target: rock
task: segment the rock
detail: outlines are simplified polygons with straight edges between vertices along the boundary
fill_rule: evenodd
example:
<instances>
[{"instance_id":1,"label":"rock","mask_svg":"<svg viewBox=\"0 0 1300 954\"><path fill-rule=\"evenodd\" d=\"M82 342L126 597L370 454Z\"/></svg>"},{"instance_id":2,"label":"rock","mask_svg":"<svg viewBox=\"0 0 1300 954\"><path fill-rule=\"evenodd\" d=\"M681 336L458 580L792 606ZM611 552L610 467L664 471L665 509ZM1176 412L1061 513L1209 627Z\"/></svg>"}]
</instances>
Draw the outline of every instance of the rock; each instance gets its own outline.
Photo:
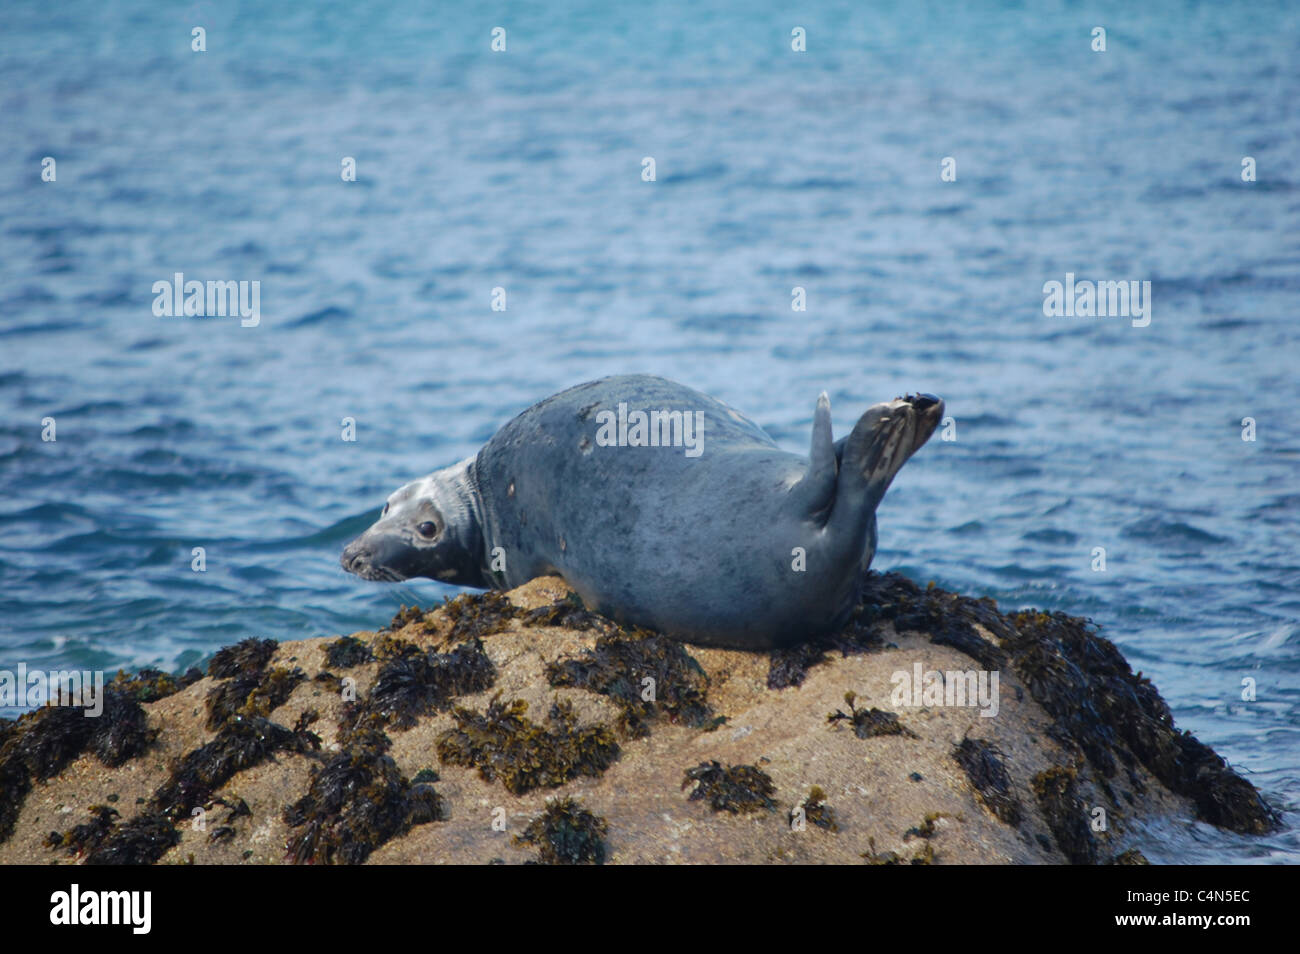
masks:
<instances>
[{"instance_id":1,"label":"rock","mask_svg":"<svg viewBox=\"0 0 1300 954\"><path fill-rule=\"evenodd\" d=\"M1200 819L1244 832L1268 832L1277 821L1256 791L1199 742L1176 731L1159 694L1086 621L1040 613L1000 614L995 605L916 585L894 574L868 574L863 606L845 631L815 646L764 654L691 647L642 631L630 632L585 611L558 578L537 579L511 592L459 598L430 613L403 609L391 630L278 644L249 640L218 653L207 676L119 678L106 715L122 722L87 730L49 708L0 725L0 838L0 863L565 862L656 863L1142 863L1136 818ZM996 715L942 694L972 688L997 676ZM899 696L898 684L935 670L935 677Z\"/></svg>"}]
</instances>

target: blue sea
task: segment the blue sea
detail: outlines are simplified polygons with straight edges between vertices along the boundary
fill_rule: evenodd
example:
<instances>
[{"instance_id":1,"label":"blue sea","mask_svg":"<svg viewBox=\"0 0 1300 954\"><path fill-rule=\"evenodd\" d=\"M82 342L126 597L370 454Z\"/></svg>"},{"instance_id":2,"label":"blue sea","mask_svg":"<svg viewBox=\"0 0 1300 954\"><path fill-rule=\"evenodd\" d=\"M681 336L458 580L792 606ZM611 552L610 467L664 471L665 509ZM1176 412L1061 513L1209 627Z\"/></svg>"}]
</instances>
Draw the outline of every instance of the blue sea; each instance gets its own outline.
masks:
<instances>
[{"instance_id":1,"label":"blue sea","mask_svg":"<svg viewBox=\"0 0 1300 954\"><path fill-rule=\"evenodd\" d=\"M0 38L0 668L185 667L246 636L286 640L378 628L404 603L434 604L455 590L430 581L382 586L344 575L337 555L399 484L471 454L519 410L564 387L614 373L655 372L725 399L794 451L806 449L816 394L828 390L839 436L869 404L917 389L942 395L953 421L904 468L880 509L876 566L1016 608L1033 606L1089 616L1160 689L1180 724L1214 747L1287 813L1285 831L1249 839L1201 825L1166 827L1144 849L1153 862L1300 862L1300 314L1300 6L1290 3L744 3L326 3L13 0ZM186 280L259 282L260 320L156 316L154 283ZM1149 319L1046 316L1044 283L1149 280Z\"/></svg>"}]
</instances>

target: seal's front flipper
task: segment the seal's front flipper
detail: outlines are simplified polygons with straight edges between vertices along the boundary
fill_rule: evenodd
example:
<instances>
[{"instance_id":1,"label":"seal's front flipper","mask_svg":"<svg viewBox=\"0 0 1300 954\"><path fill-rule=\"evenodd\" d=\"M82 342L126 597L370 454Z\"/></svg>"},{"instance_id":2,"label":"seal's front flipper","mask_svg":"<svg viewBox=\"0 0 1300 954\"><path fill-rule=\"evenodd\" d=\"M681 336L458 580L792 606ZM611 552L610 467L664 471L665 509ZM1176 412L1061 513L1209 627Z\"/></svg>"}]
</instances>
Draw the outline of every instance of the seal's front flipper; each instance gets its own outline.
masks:
<instances>
[{"instance_id":1,"label":"seal's front flipper","mask_svg":"<svg viewBox=\"0 0 1300 954\"><path fill-rule=\"evenodd\" d=\"M800 511L818 522L825 522L835 498L839 463L832 437L832 430L828 395L823 391L819 396L815 410L810 452L810 464L807 473L792 490L792 494Z\"/></svg>"}]
</instances>

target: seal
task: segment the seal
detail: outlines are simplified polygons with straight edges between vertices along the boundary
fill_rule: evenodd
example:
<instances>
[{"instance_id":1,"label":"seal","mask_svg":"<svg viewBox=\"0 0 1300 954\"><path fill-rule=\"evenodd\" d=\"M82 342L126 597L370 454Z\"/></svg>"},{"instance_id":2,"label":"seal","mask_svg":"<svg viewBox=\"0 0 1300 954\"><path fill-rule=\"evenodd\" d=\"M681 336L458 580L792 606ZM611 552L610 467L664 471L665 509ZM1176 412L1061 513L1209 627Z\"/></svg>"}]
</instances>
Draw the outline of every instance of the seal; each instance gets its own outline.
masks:
<instances>
[{"instance_id":1,"label":"seal","mask_svg":"<svg viewBox=\"0 0 1300 954\"><path fill-rule=\"evenodd\" d=\"M927 441L943 415L943 401L924 393L870 406L846 438L833 442L828 395L816 400L809 458L782 450L759 426L720 401L664 378L634 375L609 377L570 388L531 407L502 427L475 456L403 486L389 497L378 520L345 548L340 561L345 570L370 580L395 581L420 576L476 588L510 589L540 575L559 574L590 609L622 623L655 630L689 643L761 650L791 644L843 626L856 603L860 578L876 553L876 508L899 469Z\"/></svg>"}]
</instances>

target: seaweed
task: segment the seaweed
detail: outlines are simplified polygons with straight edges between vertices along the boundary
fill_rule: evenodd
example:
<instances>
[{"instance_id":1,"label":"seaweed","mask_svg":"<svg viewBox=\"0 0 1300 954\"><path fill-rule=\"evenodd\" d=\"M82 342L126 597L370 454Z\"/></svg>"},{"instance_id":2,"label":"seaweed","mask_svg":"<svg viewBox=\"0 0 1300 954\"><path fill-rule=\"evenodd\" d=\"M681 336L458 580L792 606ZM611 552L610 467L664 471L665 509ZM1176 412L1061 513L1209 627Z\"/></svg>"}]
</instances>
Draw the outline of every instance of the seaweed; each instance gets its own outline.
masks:
<instances>
[{"instance_id":1,"label":"seaweed","mask_svg":"<svg viewBox=\"0 0 1300 954\"><path fill-rule=\"evenodd\" d=\"M908 860L893 851L877 852L873 838L868 838L869 851L860 855L868 865L878 866L917 865L933 865L935 858L934 846L929 839L934 830L933 822L941 813L934 813L925 819L922 828L928 828L929 834L921 836L926 839L922 848ZM922 831L920 828L913 828L904 836L905 841L909 835Z\"/></svg>"},{"instance_id":2,"label":"seaweed","mask_svg":"<svg viewBox=\"0 0 1300 954\"><path fill-rule=\"evenodd\" d=\"M778 690L802 685L812 667L826 662L830 652L838 652L842 658L879 651L886 647L879 616L868 613L860 602L854 609L847 623L839 630L816 637L806 642L772 650L769 654L768 688Z\"/></svg>"},{"instance_id":3,"label":"seaweed","mask_svg":"<svg viewBox=\"0 0 1300 954\"><path fill-rule=\"evenodd\" d=\"M895 851L880 852L876 851L874 839L868 838L869 851L861 854L868 865L879 866L894 866L904 864L903 859Z\"/></svg>"},{"instance_id":4,"label":"seaweed","mask_svg":"<svg viewBox=\"0 0 1300 954\"><path fill-rule=\"evenodd\" d=\"M426 615L425 611L416 606L409 607L402 605L389 624L387 628L395 632L413 623L423 622Z\"/></svg>"},{"instance_id":5,"label":"seaweed","mask_svg":"<svg viewBox=\"0 0 1300 954\"><path fill-rule=\"evenodd\" d=\"M773 650L769 654L769 670L767 678L767 688L777 690L801 685L807 677L808 671L812 666L822 663L826 660L826 646L819 642L808 642L792 646Z\"/></svg>"},{"instance_id":6,"label":"seaweed","mask_svg":"<svg viewBox=\"0 0 1300 954\"><path fill-rule=\"evenodd\" d=\"M558 627L582 631L607 628L611 625L606 619L588 611L577 594L571 591L566 597L549 604L524 612L521 618L523 625L527 627L545 626Z\"/></svg>"},{"instance_id":7,"label":"seaweed","mask_svg":"<svg viewBox=\"0 0 1300 954\"><path fill-rule=\"evenodd\" d=\"M259 640L250 637L234 645L220 649L213 657L208 666L208 675L217 678L229 678L246 671L258 671L264 669L274 655L278 644L272 639Z\"/></svg>"},{"instance_id":8,"label":"seaweed","mask_svg":"<svg viewBox=\"0 0 1300 954\"><path fill-rule=\"evenodd\" d=\"M444 602L443 611L452 624L446 640L453 642L475 640L499 633L509 628L509 622L521 615L521 611L502 592L489 591L479 594L465 594Z\"/></svg>"},{"instance_id":9,"label":"seaweed","mask_svg":"<svg viewBox=\"0 0 1300 954\"><path fill-rule=\"evenodd\" d=\"M909 829L904 833L903 840L907 841L913 838L930 839L936 834L937 830L936 822L942 818L951 817L945 812L930 812L924 817L921 825Z\"/></svg>"},{"instance_id":10,"label":"seaweed","mask_svg":"<svg viewBox=\"0 0 1300 954\"><path fill-rule=\"evenodd\" d=\"M849 713L838 710L827 715L827 723L834 724L841 721L849 721L853 727L854 733L859 739L867 739L875 736L894 735L916 738L915 734L901 724L897 714L875 708L859 708L855 706L856 694L850 691L845 694L844 699L850 709Z\"/></svg>"},{"instance_id":11,"label":"seaweed","mask_svg":"<svg viewBox=\"0 0 1300 954\"><path fill-rule=\"evenodd\" d=\"M604 864L606 856L605 836L609 826L604 819L586 810L575 800L568 796L557 800L548 800L545 811L531 821L522 834L514 838L515 844L536 846L540 849L538 863L552 865Z\"/></svg>"},{"instance_id":12,"label":"seaweed","mask_svg":"<svg viewBox=\"0 0 1300 954\"><path fill-rule=\"evenodd\" d=\"M181 836L172 819L163 813L150 811L139 815L115 829L88 853L84 863L88 865L137 865L154 863L168 850L181 842Z\"/></svg>"},{"instance_id":13,"label":"seaweed","mask_svg":"<svg viewBox=\"0 0 1300 954\"><path fill-rule=\"evenodd\" d=\"M962 768L980 800L998 819L1011 826L1018 826L1022 817L1022 806L1013 793L1010 779L1003 761L1003 754L991 743L977 739L965 738L953 751L953 758Z\"/></svg>"},{"instance_id":14,"label":"seaweed","mask_svg":"<svg viewBox=\"0 0 1300 954\"><path fill-rule=\"evenodd\" d=\"M748 813L763 809L770 811L776 809L772 796L776 790L771 778L756 766L750 765L723 766L715 759L686 770L682 788L695 784L689 796L690 801L707 799L714 812L725 810L733 814Z\"/></svg>"},{"instance_id":15,"label":"seaweed","mask_svg":"<svg viewBox=\"0 0 1300 954\"><path fill-rule=\"evenodd\" d=\"M236 797L233 803L222 798L218 798L214 800L214 804L219 804L230 809L223 822L228 825L237 819L243 817L251 817L252 813L246 801L240 797Z\"/></svg>"},{"instance_id":16,"label":"seaweed","mask_svg":"<svg viewBox=\"0 0 1300 954\"><path fill-rule=\"evenodd\" d=\"M175 820L188 817L194 808L206 804L214 793L237 773L264 762L279 751L303 754L320 749L320 738L307 728L316 717L314 710L301 715L293 730L256 715L234 717L223 725L213 740L183 756L151 799L150 809Z\"/></svg>"},{"instance_id":17,"label":"seaweed","mask_svg":"<svg viewBox=\"0 0 1300 954\"><path fill-rule=\"evenodd\" d=\"M1009 617L1017 630L1007 641L1015 670L1028 686L1032 695L1059 724L1054 734L1074 741L1094 767L1106 778L1114 776L1119 758L1127 764L1137 760L1173 792L1191 798L1201 819L1239 833L1260 834L1273 830L1280 822L1250 783L1233 772L1209 747L1175 728L1171 712L1148 679L1133 671L1116 646L1099 635L1091 621L1062 614L1025 611Z\"/></svg>"},{"instance_id":18,"label":"seaweed","mask_svg":"<svg viewBox=\"0 0 1300 954\"><path fill-rule=\"evenodd\" d=\"M483 650L481 641L476 638L471 642L462 643L447 653L437 653L424 650L410 643L385 647L386 660L380 668L367 700L367 710L381 715L385 721L401 729L413 726L419 716L447 709L455 696L482 691L490 688L496 679L496 668Z\"/></svg>"},{"instance_id":19,"label":"seaweed","mask_svg":"<svg viewBox=\"0 0 1300 954\"><path fill-rule=\"evenodd\" d=\"M195 667L190 667L182 676L178 677L150 667L146 667L133 674L119 670L112 684L124 694L131 696L141 703L151 703L174 694L203 678L203 673Z\"/></svg>"},{"instance_id":20,"label":"seaweed","mask_svg":"<svg viewBox=\"0 0 1300 954\"><path fill-rule=\"evenodd\" d=\"M877 619L888 619L898 631L919 631L928 635L932 643L951 647L975 659L986 670L1000 669L1006 662L1005 651L980 636L973 624L981 623L1000 639L1012 635L1010 628L998 612L994 601L988 598L976 600L946 591L931 584L923 591L916 583L897 573L869 573L865 577L862 589L863 607L862 619L867 623Z\"/></svg>"},{"instance_id":21,"label":"seaweed","mask_svg":"<svg viewBox=\"0 0 1300 954\"><path fill-rule=\"evenodd\" d=\"M820 786L813 785L808 795L789 815L793 825L801 806L805 821L823 830L838 834L839 827L835 819L834 812L825 802L826 794Z\"/></svg>"},{"instance_id":22,"label":"seaweed","mask_svg":"<svg viewBox=\"0 0 1300 954\"><path fill-rule=\"evenodd\" d=\"M1071 863L1093 865L1097 863L1097 846L1088 824L1085 808L1077 793L1077 773L1072 769L1056 766L1036 774L1031 783L1038 800L1040 810L1060 849Z\"/></svg>"},{"instance_id":23,"label":"seaweed","mask_svg":"<svg viewBox=\"0 0 1300 954\"><path fill-rule=\"evenodd\" d=\"M456 727L445 732L437 741L438 756L444 763L478 768L481 777L490 783L499 777L507 790L516 796L538 787L556 787L578 776L599 776L619 757L620 747L612 729L602 723L578 727L570 703L562 702L553 705L548 716L549 726L541 726L524 717L528 706L522 699L503 704L498 693L482 714L460 707L453 710Z\"/></svg>"},{"instance_id":24,"label":"seaweed","mask_svg":"<svg viewBox=\"0 0 1300 954\"><path fill-rule=\"evenodd\" d=\"M723 721L715 717L707 699L709 681L705 672L680 642L642 630L620 631L599 636L594 647L578 657L547 663L546 673L550 686L577 688L607 696L620 707L619 728L626 738L640 738L649 734L649 723L660 716L694 728L714 728Z\"/></svg>"},{"instance_id":25,"label":"seaweed","mask_svg":"<svg viewBox=\"0 0 1300 954\"><path fill-rule=\"evenodd\" d=\"M327 666L334 668L349 669L372 661L375 657L369 646L354 636L343 636L325 646Z\"/></svg>"},{"instance_id":26,"label":"seaweed","mask_svg":"<svg viewBox=\"0 0 1300 954\"><path fill-rule=\"evenodd\" d=\"M25 799L35 780L45 780L56 775L84 753L91 752L104 766L115 767L144 753L154 742L157 732L149 728L147 715L131 689L115 681L104 687L101 700L102 710L98 716L88 716L86 706L46 706L23 714L17 721L0 720L0 842L7 840L12 834Z\"/></svg>"},{"instance_id":27,"label":"seaweed","mask_svg":"<svg viewBox=\"0 0 1300 954\"><path fill-rule=\"evenodd\" d=\"M82 854L99 846L111 833L119 813L111 805L93 805L89 811L91 817L89 821L62 833L52 832L47 836L45 843L49 849L65 849L71 854Z\"/></svg>"},{"instance_id":28,"label":"seaweed","mask_svg":"<svg viewBox=\"0 0 1300 954\"><path fill-rule=\"evenodd\" d=\"M1115 856L1110 863L1112 865L1149 865L1150 863L1143 854L1142 852L1136 849L1129 849Z\"/></svg>"},{"instance_id":29,"label":"seaweed","mask_svg":"<svg viewBox=\"0 0 1300 954\"><path fill-rule=\"evenodd\" d=\"M157 734L148 729L147 716L140 704L133 696L111 683L104 688L102 713L97 717L89 717L85 708L78 706L47 706L21 716L11 737L5 744L0 761L15 759L21 762L36 780L44 780L56 775L83 752L92 751L105 766L114 767L143 753L152 743Z\"/></svg>"},{"instance_id":30,"label":"seaweed","mask_svg":"<svg viewBox=\"0 0 1300 954\"><path fill-rule=\"evenodd\" d=\"M387 841L408 831L412 826L446 818L445 803L430 783L408 781L386 751L390 743L377 718L373 717L352 729L348 739L348 748L331 758L322 768L315 769L307 794L283 810L283 818L291 829L303 829L291 834L285 845L289 857L294 863L329 863L360 864Z\"/></svg>"},{"instance_id":31,"label":"seaweed","mask_svg":"<svg viewBox=\"0 0 1300 954\"><path fill-rule=\"evenodd\" d=\"M218 684L208 693L206 704L208 713L207 728L216 729L231 719L241 716L268 716L286 702L293 691L307 677L300 668L289 670L282 667L274 667L268 670L240 670L231 678Z\"/></svg>"}]
</instances>

